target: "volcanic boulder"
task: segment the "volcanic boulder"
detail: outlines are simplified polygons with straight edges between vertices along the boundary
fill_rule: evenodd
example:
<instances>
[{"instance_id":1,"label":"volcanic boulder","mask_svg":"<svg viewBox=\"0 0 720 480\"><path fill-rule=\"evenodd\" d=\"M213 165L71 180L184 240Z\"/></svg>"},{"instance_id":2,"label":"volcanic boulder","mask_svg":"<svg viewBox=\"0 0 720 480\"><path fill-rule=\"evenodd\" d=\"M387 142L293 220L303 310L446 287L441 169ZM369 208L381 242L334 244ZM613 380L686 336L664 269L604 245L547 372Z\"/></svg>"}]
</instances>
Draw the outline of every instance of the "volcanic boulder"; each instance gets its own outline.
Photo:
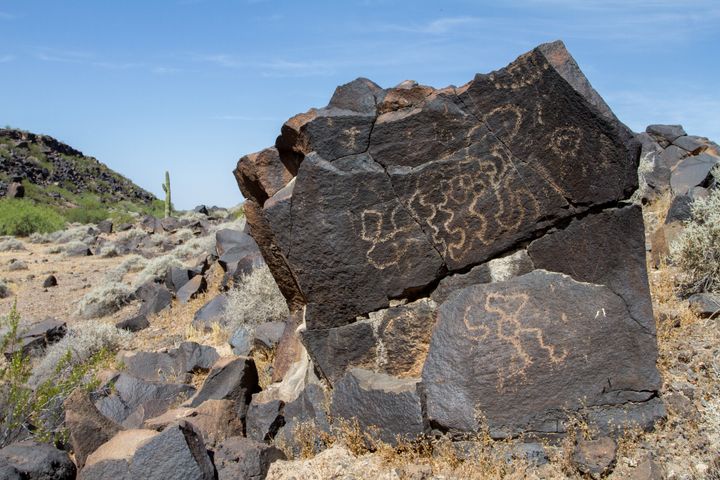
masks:
<instances>
[{"instance_id":1,"label":"volcanic boulder","mask_svg":"<svg viewBox=\"0 0 720 480\"><path fill-rule=\"evenodd\" d=\"M476 431L479 410L498 437L529 430L561 434L567 412L587 409L602 427L631 420L648 427L663 411L656 398L660 382L655 363L657 349L645 264L644 226L639 210L626 203L638 187L640 141L615 116L587 80L561 42L541 45L499 71L478 75L464 86L436 89L408 81L386 90L363 78L337 88L328 106L295 116L284 124L274 148L241 158L235 174L244 196L248 227L291 310L305 320L301 338L321 374L342 393L360 371L404 384L422 378L414 392L423 408L413 433L429 426L443 430ZM657 131L673 137L666 145L683 137L684 131ZM681 178L693 184L699 176L694 170ZM367 425L382 420L363 411Z\"/></svg>"}]
</instances>

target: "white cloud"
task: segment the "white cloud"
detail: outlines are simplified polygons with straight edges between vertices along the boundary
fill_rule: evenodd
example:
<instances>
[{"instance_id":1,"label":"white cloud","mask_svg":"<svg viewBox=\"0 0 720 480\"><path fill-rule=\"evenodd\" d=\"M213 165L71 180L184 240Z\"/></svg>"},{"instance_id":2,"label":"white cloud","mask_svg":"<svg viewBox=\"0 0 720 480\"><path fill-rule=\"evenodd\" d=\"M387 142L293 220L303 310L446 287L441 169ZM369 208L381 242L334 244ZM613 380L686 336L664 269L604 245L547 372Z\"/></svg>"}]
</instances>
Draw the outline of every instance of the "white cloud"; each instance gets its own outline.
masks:
<instances>
[{"instance_id":1,"label":"white cloud","mask_svg":"<svg viewBox=\"0 0 720 480\"><path fill-rule=\"evenodd\" d=\"M0 55L0 63L6 63L14 60L15 58L15 56L13 55L8 54L4 55Z\"/></svg>"}]
</instances>

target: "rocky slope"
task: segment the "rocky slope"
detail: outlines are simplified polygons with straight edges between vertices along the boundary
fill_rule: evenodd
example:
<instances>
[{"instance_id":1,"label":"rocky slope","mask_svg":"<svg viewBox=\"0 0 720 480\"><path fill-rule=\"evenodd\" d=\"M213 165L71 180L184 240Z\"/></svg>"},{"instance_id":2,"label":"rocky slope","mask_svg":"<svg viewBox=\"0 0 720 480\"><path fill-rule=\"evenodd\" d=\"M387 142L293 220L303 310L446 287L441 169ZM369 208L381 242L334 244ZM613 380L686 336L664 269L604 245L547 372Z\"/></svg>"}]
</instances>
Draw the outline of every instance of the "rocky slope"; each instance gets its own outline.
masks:
<instances>
[{"instance_id":1,"label":"rocky slope","mask_svg":"<svg viewBox=\"0 0 720 480\"><path fill-rule=\"evenodd\" d=\"M45 203L65 205L71 207L78 198L87 195L93 195L103 202L109 203L127 200L134 203L147 204L151 203L155 197L97 160L47 135L40 135L15 129L0 129L0 196L5 196L9 185L16 179L24 180L26 188L26 196Z\"/></svg>"}]
</instances>

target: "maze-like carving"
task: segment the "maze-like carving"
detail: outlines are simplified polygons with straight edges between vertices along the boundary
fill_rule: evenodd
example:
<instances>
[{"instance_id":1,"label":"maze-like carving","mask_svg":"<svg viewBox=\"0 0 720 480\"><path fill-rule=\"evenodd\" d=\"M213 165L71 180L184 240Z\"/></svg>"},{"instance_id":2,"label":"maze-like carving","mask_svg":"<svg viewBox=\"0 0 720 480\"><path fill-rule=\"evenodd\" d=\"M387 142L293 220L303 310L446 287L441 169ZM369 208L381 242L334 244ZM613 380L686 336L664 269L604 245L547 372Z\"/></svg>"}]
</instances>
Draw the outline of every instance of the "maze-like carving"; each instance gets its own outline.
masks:
<instances>
[{"instance_id":1,"label":"maze-like carving","mask_svg":"<svg viewBox=\"0 0 720 480\"><path fill-rule=\"evenodd\" d=\"M503 391L509 383L514 383L525 378L527 370L535 361L531 352L538 349L544 351L551 365L558 365L564 362L568 354L567 350L548 343L541 328L525 326L543 313L534 311L529 305L529 295L522 293L507 294L497 293L488 293L483 302L473 303L467 306L464 311L463 322L467 330L466 337L474 342L473 348L477 350L482 349L485 344L491 342L499 342L510 350L510 355L508 363L499 367L497 377L497 391ZM560 319L563 323L567 323L567 317L563 312ZM488 320L488 313L493 314L496 320Z\"/></svg>"}]
</instances>

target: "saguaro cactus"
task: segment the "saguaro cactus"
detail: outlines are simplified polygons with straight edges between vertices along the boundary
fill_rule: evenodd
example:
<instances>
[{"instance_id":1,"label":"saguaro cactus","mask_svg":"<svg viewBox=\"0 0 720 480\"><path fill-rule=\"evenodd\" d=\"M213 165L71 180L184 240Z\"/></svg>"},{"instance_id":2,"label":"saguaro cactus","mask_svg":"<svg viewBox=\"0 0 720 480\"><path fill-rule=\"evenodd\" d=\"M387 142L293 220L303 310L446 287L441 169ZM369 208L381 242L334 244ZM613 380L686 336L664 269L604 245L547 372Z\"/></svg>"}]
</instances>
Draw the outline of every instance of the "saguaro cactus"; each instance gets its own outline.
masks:
<instances>
[{"instance_id":1,"label":"saguaro cactus","mask_svg":"<svg viewBox=\"0 0 720 480\"><path fill-rule=\"evenodd\" d=\"M165 181L162 187L165 194L165 218L171 217L172 213L171 192L169 171L165 171Z\"/></svg>"}]
</instances>

